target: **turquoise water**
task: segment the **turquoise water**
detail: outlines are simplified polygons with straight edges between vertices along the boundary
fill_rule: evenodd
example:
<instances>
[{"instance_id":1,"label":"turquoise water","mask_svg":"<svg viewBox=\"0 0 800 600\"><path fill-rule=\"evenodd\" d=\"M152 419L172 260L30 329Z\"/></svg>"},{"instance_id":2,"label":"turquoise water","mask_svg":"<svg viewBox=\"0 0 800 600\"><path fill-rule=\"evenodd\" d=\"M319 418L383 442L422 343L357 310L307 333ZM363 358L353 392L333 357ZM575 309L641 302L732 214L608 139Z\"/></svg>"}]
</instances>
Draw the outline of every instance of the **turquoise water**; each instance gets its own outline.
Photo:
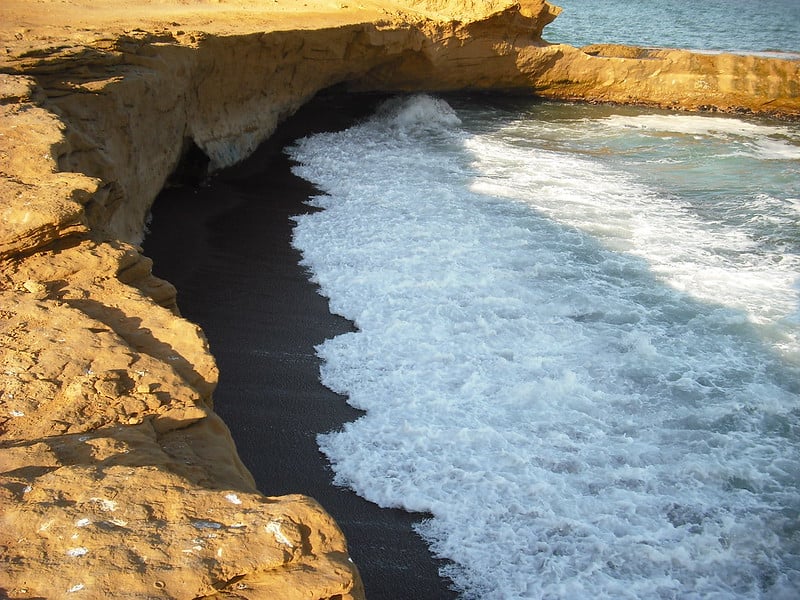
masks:
<instances>
[{"instance_id":1,"label":"turquoise water","mask_svg":"<svg viewBox=\"0 0 800 600\"><path fill-rule=\"evenodd\" d=\"M800 52L800 1L792 0L695 0L691 2L680 0L557 0L552 3L562 7L565 11L544 30L544 38L553 43L565 43L580 46L596 43L618 43L651 47L668 47L723 51L756 52Z\"/></svg>"}]
</instances>

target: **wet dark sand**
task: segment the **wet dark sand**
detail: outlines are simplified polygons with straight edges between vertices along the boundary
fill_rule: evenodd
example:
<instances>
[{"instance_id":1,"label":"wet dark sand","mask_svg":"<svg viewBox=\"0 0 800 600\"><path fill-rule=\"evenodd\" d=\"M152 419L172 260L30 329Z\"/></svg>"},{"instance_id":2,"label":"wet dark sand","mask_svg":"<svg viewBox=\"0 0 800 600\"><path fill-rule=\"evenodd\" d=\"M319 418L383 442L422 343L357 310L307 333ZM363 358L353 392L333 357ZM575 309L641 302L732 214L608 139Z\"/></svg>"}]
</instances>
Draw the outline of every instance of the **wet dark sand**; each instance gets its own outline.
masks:
<instances>
[{"instance_id":1,"label":"wet dark sand","mask_svg":"<svg viewBox=\"0 0 800 600\"><path fill-rule=\"evenodd\" d=\"M360 569L369 599L444 599L457 597L437 571L443 563L434 558L411 526L426 516L398 510L381 509L345 489L332 486L332 469L316 445L316 434L340 428L344 422L357 419L362 414L318 382L319 362L313 347L330 337L352 330L352 323L329 312L327 303L299 263L300 255L290 244L293 216L309 210L302 202L316 192L310 184L291 175L289 161L279 150L289 140L311 132L343 128L362 115L377 100L335 97L323 100L303 109L249 160L212 178L206 186L166 189L154 204L151 232L144 244L146 254L155 260L154 273L176 284L181 314L203 327L220 368L220 383L214 395L215 409L230 427L241 457L254 476L260 490L269 495L300 493L315 497L337 521L347 537L351 556Z\"/></svg>"}]
</instances>

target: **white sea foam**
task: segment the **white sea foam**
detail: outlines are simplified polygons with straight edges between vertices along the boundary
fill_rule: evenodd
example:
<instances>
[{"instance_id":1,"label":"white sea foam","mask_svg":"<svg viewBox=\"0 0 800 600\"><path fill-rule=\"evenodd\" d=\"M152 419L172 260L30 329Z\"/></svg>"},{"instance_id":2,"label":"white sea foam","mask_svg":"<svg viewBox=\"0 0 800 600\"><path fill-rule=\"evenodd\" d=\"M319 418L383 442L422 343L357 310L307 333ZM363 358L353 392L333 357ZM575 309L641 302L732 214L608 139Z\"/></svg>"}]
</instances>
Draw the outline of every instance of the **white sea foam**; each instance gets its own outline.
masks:
<instances>
[{"instance_id":1,"label":"white sea foam","mask_svg":"<svg viewBox=\"0 0 800 600\"><path fill-rule=\"evenodd\" d=\"M630 127L654 131L671 132L695 135L730 135L760 138L766 136L779 135L796 137L788 126L767 125L731 117L720 117L697 115L675 114L643 114L631 116L615 115L604 119L602 123L610 127Z\"/></svg>"},{"instance_id":2,"label":"white sea foam","mask_svg":"<svg viewBox=\"0 0 800 600\"><path fill-rule=\"evenodd\" d=\"M745 152L762 159L789 160L800 159L800 138L794 129L788 126L770 125L742 120L738 118L672 114L647 114L632 116L615 115L604 119L603 124L610 128L633 128L653 135L676 134L694 136L698 138L711 137L723 138L727 142L738 142L738 146L733 147L732 152Z\"/></svg>"},{"instance_id":3,"label":"white sea foam","mask_svg":"<svg viewBox=\"0 0 800 600\"><path fill-rule=\"evenodd\" d=\"M751 291L773 276L757 256L753 272L739 255L761 251L751 237L711 225L628 174L587 158L582 150L569 154L540 148L517 122L512 137L499 121L480 129L468 112L442 119L448 108L423 96L392 105L372 120L347 131L304 139L290 152L301 164L296 170L327 193L313 202L327 210L298 217L294 240L335 311L355 321L359 329L321 344L322 381L368 414L318 439L335 468L336 480L378 504L433 514L418 528L437 554L454 562L445 570L467 597L519 598L790 597L800 584L798 371L776 356L763 329L787 330L779 309L722 304L697 292L710 280L711 265L723 265L718 287L736 284L724 269L745 273L749 283L741 289L771 306L781 305L781 284L769 283L770 293ZM689 274L681 289L680 268Z\"/></svg>"},{"instance_id":4,"label":"white sea foam","mask_svg":"<svg viewBox=\"0 0 800 600\"><path fill-rule=\"evenodd\" d=\"M767 323L792 313L798 306L797 282L800 275L800 256L758 251L757 243L742 226L712 227L673 197L659 194L638 183L632 176L607 169L593 161L557 152L539 151L533 156L528 148L511 147L503 141L501 133L494 137L481 136L469 139L465 144L478 158L476 165L480 173L471 185L472 191L529 202L539 211L556 220L587 232L611 249L637 255L647 260L652 271L670 285L705 301L722 304L745 311L754 322Z\"/></svg>"}]
</instances>

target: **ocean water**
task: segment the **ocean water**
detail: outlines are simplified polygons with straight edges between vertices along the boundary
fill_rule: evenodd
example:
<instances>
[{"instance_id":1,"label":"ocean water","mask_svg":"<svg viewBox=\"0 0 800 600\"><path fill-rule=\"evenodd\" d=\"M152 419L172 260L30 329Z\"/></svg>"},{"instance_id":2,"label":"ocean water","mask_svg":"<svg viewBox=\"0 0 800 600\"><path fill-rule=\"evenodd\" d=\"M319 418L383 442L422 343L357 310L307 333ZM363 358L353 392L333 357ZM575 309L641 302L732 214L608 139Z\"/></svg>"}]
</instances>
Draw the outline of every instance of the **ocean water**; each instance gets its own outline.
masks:
<instances>
[{"instance_id":1,"label":"ocean water","mask_svg":"<svg viewBox=\"0 0 800 600\"><path fill-rule=\"evenodd\" d=\"M637 109L505 99L435 98L423 95L389 101L375 116L343 132L314 135L289 149L298 173L324 191L312 203L325 210L298 217L293 239L334 311L354 321L358 330L322 343L322 381L367 414L318 440L335 469L335 481L379 505L431 513L418 529L436 554L453 562L445 571L467 598L797 598L800 587L800 128L795 124Z\"/></svg>"},{"instance_id":2,"label":"ocean water","mask_svg":"<svg viewBox=\"0 0 800 600\"><path fill-rule=\"evenodd\" d=\"M698 50L730 51L751 53L800 52L800 2L796 0L638 0L554 0L552 3L564 9L560 16L544 30L543 37L552 43L566 43L577 46L598 43L618 43L654 47L688 48Z\"/></svg>"},{"instance_id":3,"label":"ocean water","mask_svg":"<svg viewBox=\"0 0 800 600\"><path fill-rule=\"evenodd\" d=\"M380 505L431 514L417 528L435 554L451 561L444 571L465 598L621 599L688 598L800 598L800 124L753 118L664 112L640 108L539 102L529 99L417 96L390 100L372 117L343 132L314 135L288 149L298 173L323 191L311 203L325 210L298 217L293 240L333 311L354 321L358 329L320 344L321 380L367 414L317 440L334 468L335 482ZM566 0L559 4L581 10L574 19L566 12L544 32L547 40L573 43L616 42L750 52L798 51L798 3L793 0L683 2Z\"/></svg>"}]
</instances>

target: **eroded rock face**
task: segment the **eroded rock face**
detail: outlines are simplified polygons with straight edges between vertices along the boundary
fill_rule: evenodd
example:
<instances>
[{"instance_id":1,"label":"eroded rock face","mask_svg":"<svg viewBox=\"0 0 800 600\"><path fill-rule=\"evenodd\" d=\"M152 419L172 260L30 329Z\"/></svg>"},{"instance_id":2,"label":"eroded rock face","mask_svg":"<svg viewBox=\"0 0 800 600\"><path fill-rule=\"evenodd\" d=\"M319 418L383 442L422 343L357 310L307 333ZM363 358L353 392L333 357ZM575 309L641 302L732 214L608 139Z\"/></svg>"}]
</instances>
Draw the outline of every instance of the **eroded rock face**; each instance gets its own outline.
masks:
<instances>
[{"instance_id":1,"label":"eroded rock face","mask_svg":"<svg viewBox=\"0 0 800 600\"><path fill-rule=\"evenodd\" d=\"M518 63L521 70L529 74L534 88L538 94L552 98L651 105L671 109L755 113L796 118L800 113L800 61L730 54L702 54L679 50L665 50L605 45L590 46L580 50L560 45L542 49L527 49L519 54ZM544 62L552 64L543 72L540 66Z\"/></svg>"},{"instance_id":2,"label":"eroded rock face","mask_svg":"<svg viewBox=\"0 0 800 600\"><path fill-rule=\"evenodd\" d=\"M93 598L128 597L193 598L217 593L222 589L244 598L353 597L354 575L339 529L313 500L299 496L266 498L244 485L230 447L226 429L216 416L206 414L199 429L186 434L178 430L159 434L148 420L138 425L100 429L84 434L52 436L5 449L4 511L0 519L4 533L15 532L15 554L4 556L4 580L14 583L10 595L60 598L78 590ZM210 459L222 460L210 472Z\"/></svg>"},{"instance_id":3,"label":"eroded rock face","mask_svg":"<svg viewBox=\"0 0 800 600\"><path fill-rule=\"evenodd\" d=\"M597 45L580 49L560 44L549 44L541 39L542 29L558 15L559 9L534 0L498 11L482 19L451 22L447 25L430 21L418 25L425 35L421 51L381 66L353 84L355 90L371 89L409 91L421 89L441 91L470 89L521 90L543 97L555 99L646 105L672 109L755 113L795 118L800 116L800 60L794 60L730 54L703 54L680 50L650 49L610 45ZM443 1L422 4L449 5L453 3Z\"/></svg>"},{"instance_id":4,"label":"eroded rock face","mask_svg":"<svg viewBox=\"0 0 800 600\"><path fill-rule=\"evenodd\" d=\"M215 169L240 161L317 91L340 82L355 90L517 89L555 98L644 103L662 106L800 114L798 61L606 47L580 49L544 43L540 33L559 11L542 1L417 0L361 3L357 10L324 1L263 3L241 0L197 7L161 0L127 2L112 10L107 3L79 0L53 5L7 0L0 9L0 41L7 51L0 61L0 562L0 596L110 598L123 589L129 597L360 598L364 593L341 532L319 505L304 497L269 498L260 494L238 456L228 430L211 408L218 372L202 331L180 317L172 285L153 276L139 246L150 205L189 144L203 149Z\"/></svg>"}]
</instances>

